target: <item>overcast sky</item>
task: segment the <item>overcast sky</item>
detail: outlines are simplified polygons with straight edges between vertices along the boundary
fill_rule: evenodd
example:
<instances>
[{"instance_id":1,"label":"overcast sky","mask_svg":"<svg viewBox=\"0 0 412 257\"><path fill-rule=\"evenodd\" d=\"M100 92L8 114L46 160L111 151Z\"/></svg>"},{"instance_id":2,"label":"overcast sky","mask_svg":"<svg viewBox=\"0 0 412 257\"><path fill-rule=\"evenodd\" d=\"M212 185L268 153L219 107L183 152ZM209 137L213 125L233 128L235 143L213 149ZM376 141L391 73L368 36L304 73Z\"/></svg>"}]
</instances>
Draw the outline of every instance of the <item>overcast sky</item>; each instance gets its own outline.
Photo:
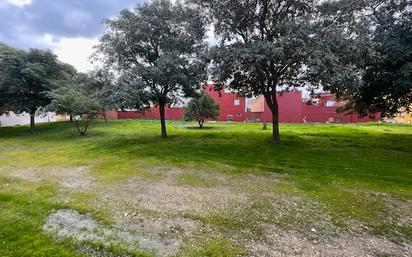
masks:
<instances>
[{"instance_id":1,"label":"overcast sky","mask_svg":"<svg viewBox=\"0 0 412 257\"><path fill-rule=\"evenodd\" d=\"M80 71L86 71L92 67L88 60L88 58L93 51L93 46L97 44L97 39L103 32L105 27L102 23L103 19L115 16L124 8L130 8L146 0L0 0L0 42L15 47L27 49L30 48L50 48L57 54L60 60L72 64Z\"/></svg>"}]
</instances>

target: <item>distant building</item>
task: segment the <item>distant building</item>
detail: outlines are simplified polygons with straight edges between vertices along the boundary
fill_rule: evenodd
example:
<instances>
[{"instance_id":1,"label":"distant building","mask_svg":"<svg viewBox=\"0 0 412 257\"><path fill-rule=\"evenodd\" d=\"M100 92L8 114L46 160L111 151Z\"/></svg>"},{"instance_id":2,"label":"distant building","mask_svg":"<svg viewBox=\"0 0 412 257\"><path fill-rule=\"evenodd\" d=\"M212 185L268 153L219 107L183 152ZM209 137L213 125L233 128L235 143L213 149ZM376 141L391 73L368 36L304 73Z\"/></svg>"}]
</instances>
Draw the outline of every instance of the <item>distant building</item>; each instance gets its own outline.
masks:
<instances>
[{"instance_id":1,"label":"distant building","mask_svg":"<svg viewBox=\"0 0 412 257\"><path fill-rule=\"evenodd\" d=\"M16 114L13 112L9 112L0 116L0 127L12 126L19 125L26 125L30 124L30 116L28 113ZM70 119L69 118L65 116L57 115L55 113L49 112L44 114L38 115L35 118L35 123L53 122Z\"/></svg>"},{"instance_id":2,"label":"distant building","mask_svg":"<svg viewBox=\"0 0 412 257\"><path fill-rule=\"evenodd\" d=\"M412 113L408 113L403 109L401 109L397 115L393 118L393 121L397 123L412 124Z\"/></svg>"},{"instance_id":3,"label":"distant building","mask_svg":"<svg viewBox=\"0 0 412 257\"><path fill-rule=\"evenodd\" d=\"M338 113L337 109L340 104L336 100L334 94L321 94L319 98L314 100L309 103L303 99L301 90L278 94L279 112L279 119L281 123L349 123L370 122L380 120L380 115L377 114L371 117L360 117L355 113L350 112L344 113ZM203 89L208 92L220 106L220 114L217 121L240 122L265 122L270 123L272 119L271 111L267 105L263 96L255 99L241 97L229 91L225 90L218 92L214 91L212 85L208 85ZM144 113L132 111L120 111L110 113L110 118L115 119L160 119L159 108L153 107ZM183 120L183 110L181 106L166 108L165 115L168 120Z\"/></svg>"}]
</instances>

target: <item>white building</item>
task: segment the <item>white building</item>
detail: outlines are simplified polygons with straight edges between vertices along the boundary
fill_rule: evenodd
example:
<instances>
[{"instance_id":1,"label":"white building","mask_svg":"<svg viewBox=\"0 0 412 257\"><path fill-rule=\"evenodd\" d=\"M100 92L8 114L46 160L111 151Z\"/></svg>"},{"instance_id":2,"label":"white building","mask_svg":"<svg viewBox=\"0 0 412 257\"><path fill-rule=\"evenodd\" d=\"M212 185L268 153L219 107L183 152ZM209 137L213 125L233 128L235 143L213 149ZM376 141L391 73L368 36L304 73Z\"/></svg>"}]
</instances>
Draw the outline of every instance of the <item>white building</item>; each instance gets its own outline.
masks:
<instances>
[{"instance_id":1,"label":"white building","mask_svg":"<svg viewBox=\"0 0 412 257\"><path fill-rule=\"evenodd\" d=\"M9 114L4 114L0 116L0 127L12 126L19 125L26 125L30 124L30 116L28 113L16 114L12 112L7 113ZM35 122L38 123L51 122L55 122L57 119L57 115L54 113L50 112L45 114L39 115L35 117Z\"/></svg>"}]
</instances>

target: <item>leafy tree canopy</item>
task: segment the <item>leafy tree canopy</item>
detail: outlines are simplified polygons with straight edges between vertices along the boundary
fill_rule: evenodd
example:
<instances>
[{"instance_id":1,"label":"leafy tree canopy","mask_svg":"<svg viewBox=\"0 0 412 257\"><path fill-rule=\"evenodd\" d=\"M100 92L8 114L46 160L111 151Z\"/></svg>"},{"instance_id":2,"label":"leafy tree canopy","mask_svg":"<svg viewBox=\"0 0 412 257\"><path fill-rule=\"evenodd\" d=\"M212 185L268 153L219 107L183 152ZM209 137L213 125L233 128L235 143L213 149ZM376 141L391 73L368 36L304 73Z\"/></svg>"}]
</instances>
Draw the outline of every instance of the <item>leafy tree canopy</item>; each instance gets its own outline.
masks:
<instances>
[{"instance_id":1,"label":"leafy tree canopy","mask_svg":"<svg viewBox=\"0 0 412 257\"><path fill-rule=\"evenodd\" d=\"M401 107L409 108L411 100L411 5L409 0L342 0L338 1L296 0L248 0L230 1L208 0L191 0L208 10L220 43L212 51L211 57L213 61L212 74L219 90L226 84L235 91L246 96L264 95L273 117L273 141L279 141L278 108L276 93L300 87L305 87L313 90L321 88L334 93L348 103L341 111L354 110L362 114L379 111L386 113L394 113Z\"/></svg>"},{"instance_id":2,"label":"leafy tree canopy","mask_svg":"<svg viewBox=\"0 0 412 257\"><path fill-rule=\"evenodd\" d=\"M104 111L96 94L90 78L85 74L79 74L74 76L60 87L49 92L47 95L51 100L50 104L47 106L47 110L54 111L59 114L69 114L74 120L76 124L76 127L80 135L86 135L89 126L90 120L94 119L96 115L100 114Z\"/></svg>"},{"instance_id":3,"label":"leafy tree canopy","mask_svg":"<svg viewBox=\"0 0 412 257\"><path fill-rule=\"evenodd\" d=\"M201 10L193 8L189 5L178 2L174 4L167 0L155 0L138 6L132 10L123 10L118 17L106 21L108 31L102 36L96 56L105 63L105 68L113 72L112 92L118 92L115 97L123 107L130 106L129 108L142 108L155 105L159 106L161 116L162 136L167 137L164 112L166 104L172 104L179 96L192 94L206 80L206 63L200 60L201 54L205 52L205 46L203 42L205 35L205 20Z\"/></svg>"},{"instance_id":4,"label":"leafy tree canopy","mask_svg":"<svg viewBox=\"0 0 412 257\"><path fill-rule=\"evenodd\" d=\"M201 6L207 9L215 27L215 32L220 40L219 45L212 49L211 57L213 61L212 72L213 78L217 83L219 90L228 82L228 86L235 91L246 96L254 96L263 95L272 113L273 119L273 141L280 141L278 122L279 123L278 111L277 92L283 91L302 86L307 82L306 69L305 65L312 52L313 38L313 27L316 8L316 1L312 0L247 0L231 1L209 0L194 0Z\"/></svg>"},{"instance_id":5,"label":"leafy tree canopy","mask_svg":"<svg viewBox=\"0 0 412 257\"><path fill-rule=\"evenodd\" d=\"M71 66L60 62L54 54L49 50L31 49L27 51L15 49L4 45L0 45L0 113L11 111L18 113L26 112L30 114L31 118L31 127L34 128L34 120L35 114L38 109L46 106L50 101L47 96L47 92L58 87L62 81L73 75L77 71Z\"/></svg>"},{"instance_id":6,"label":"leafy tree canopy","mask_svg":"<svg viewBox=\"0 0 412 257\"><path fill-rule=\"evenodd\" d=\"M185 121L196 120L202 129L204 123L206 119L217 119L219 115L219 111L220 107L213 99L210 94L203 91L198 96L190 100L186 107L184 107L184 117Z\"/></svg>"},{"instance_id":7,"label":"leafy tree canopy","mask_svg":"<svg viewBox=\"0 0 412 257\"><path fill-rule=\"evenodd\" d=\"M320 10L322 14L321 27L317 32L327 40L320 41L318 49L315 55L322 56L324 62L314 61L310 66L313 73L322 78L320 82L325 89L335 93L341 98L348 100L346 106L342 110L354 110L363 115L380 112L388 117L398 112L401 107L409 111L412 103L412 6L409 0L377 0L353 1L329 1L324 3Z\"/></svg>"}]
</instances>

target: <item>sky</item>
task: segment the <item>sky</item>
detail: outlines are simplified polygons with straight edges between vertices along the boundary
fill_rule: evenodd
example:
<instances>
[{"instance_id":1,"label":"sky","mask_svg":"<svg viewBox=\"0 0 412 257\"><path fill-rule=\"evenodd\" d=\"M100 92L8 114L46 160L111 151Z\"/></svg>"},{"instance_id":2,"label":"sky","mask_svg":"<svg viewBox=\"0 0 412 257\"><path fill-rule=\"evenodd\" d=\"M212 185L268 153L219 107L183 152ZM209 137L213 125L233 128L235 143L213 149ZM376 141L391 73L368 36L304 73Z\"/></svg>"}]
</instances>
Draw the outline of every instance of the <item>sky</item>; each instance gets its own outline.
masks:
<instances>
[{"instance_id":1,"label":"sky","mask_svg":"<svg viewBox=\"0 0 412 257\"><path fill-rule=\"evenodd\" d=\"M144 2L144 0L0 0L0 42L18 48L26 49L33 48L47 48L55 52L60 60L74 66L80 71L85 72L89 70L93 67L89 60L89 56L93 53L93 46L97 44L99 36L103 34L105 27L103 23L104 19L116 16L122 9L134 7L138 3Z\"/></svg>"}]
</instances>

